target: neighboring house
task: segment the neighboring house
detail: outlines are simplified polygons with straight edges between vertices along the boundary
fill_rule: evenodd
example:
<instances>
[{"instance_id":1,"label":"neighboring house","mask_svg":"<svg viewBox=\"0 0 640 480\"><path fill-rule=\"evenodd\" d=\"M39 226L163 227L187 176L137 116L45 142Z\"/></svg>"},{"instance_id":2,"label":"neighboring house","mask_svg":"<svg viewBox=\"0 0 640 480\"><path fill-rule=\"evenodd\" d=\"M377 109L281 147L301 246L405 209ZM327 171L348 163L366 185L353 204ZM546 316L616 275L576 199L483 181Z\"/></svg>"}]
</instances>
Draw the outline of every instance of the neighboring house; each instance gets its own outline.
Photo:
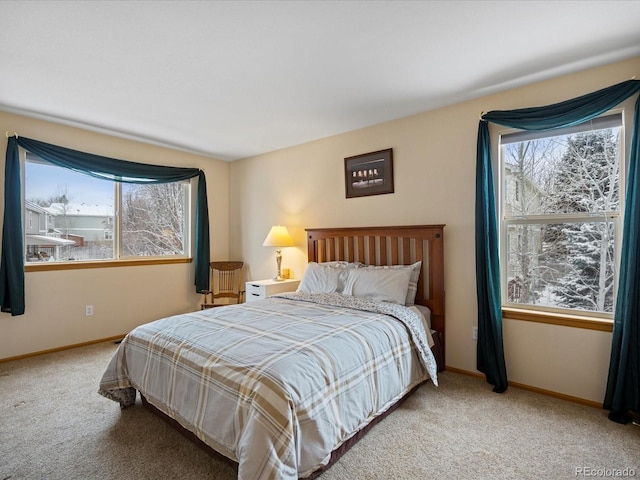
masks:
<instances>
[{"instance_id":1,"label":"neighboring house","mask_svg":"<svg viewBox=\"0 0 640 480\"><path fill-rule=\"evenodd\" d=\"M82 238L84 244L90 244L93 242L99 242L112 239L113 225L113 206L90 205L84 204L72 204L52 203L50 207L46 207L45 211L53 216L54 227L56 231L60 232L64 238Z\"/></svg>"},{"instance_id":2,"label":"neighboring house","mask_svg":"<svg viewBox=\"0 0 640 480\"><path fill-rule=\"evenodd\" d=\"M46 261L52 258L59 258L63 255L63 251L76 244L74 239L61 238L60 232L55 231L54 226L54 216L44 208L30 201L25 201L24 220L24 224L26 255L27 261Z\"/></svg>"},{"instance_id":3,"label":"neighboring house","mask_svg":"<svg viewBox=\"0 0 640 480\"><path fill-rule=\"evenodd\" d=\"M506 252L508 252L507 285L507 297L509 302L519 302L528 298L528 289L532 287L525 279L529 279L532 271L538 268L539 255L542 251L542 241L543 231L541 225L532 224L524 225L509 224L504 239ZM521 170L517 165L508 164L504 166L504 185L504 217L515 217L539 212L541 205L541 199L544 195L539 186L530 180L527 175L523 175Z\"/></svg>"},{"instance_id":4,"label":"neighboring house","mask_svg":"<svg viewBox=\"0 0 640 480\"><path fill-rule=\"evenodd\" d=\"M505 216L515 216L529 214L540 211L541 205L541 199L545 194L543 190L525 174L523 174L518 166L510 164L505 164L504 169L504 187L505 191L504 196L505 200L504 209Z\"/></svg>"},{"instance_id":5,"label":"neighboring house","mask_svg":"<svg viewBox=\"0 0 640 480\"><path fill-rule=\"evenodd\" d=\"M99 248L106 241L111 243L113 236L113 207L81 204L70 204L54 203L47 207L42 207L32 202L25 201L25 237L27 261L46 261L52 259L75 260L84 259L84 253L95 247Z\"/></svg>"},{"instance_id":6,"label":"neighboring house","mask_svg":"<svg viewBox=\"0 0 640 480\"><path fill-rule=\"evenodd\" d=\"M25 202L24 227L25 234L30 235L46 235L50 219L44 208L30 201L26 200Z\"/></svg>"}]
</instances>

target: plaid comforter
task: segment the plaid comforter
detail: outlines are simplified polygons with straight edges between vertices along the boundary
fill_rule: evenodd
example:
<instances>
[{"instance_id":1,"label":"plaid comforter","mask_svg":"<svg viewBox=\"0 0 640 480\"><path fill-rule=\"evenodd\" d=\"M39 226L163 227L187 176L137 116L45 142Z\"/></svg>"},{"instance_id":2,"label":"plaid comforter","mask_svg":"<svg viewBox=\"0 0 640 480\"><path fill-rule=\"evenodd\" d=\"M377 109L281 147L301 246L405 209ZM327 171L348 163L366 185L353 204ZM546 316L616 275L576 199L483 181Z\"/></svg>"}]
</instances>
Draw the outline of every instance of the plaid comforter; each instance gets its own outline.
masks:
<instances>
[{"instance_id":1,"label":"plaid comforter","mask_svg":"<svg viewBox=\"0 0 640 480\"><path fill-rule=\"evenodd\" d=\"M394 403L413 387L429 377L436 383L436 366L422 322L413 311L405 307L340 295L291 293L243 304L205 310L163 319L135 328L121 343L100 382L99 393L127 407L134 403L137 389L152 404L198 436L202 441L239 464L238 478L244 480L273 479L296 479L306 476L328 463L332 451Z\"/></svg>"}]
</instances>

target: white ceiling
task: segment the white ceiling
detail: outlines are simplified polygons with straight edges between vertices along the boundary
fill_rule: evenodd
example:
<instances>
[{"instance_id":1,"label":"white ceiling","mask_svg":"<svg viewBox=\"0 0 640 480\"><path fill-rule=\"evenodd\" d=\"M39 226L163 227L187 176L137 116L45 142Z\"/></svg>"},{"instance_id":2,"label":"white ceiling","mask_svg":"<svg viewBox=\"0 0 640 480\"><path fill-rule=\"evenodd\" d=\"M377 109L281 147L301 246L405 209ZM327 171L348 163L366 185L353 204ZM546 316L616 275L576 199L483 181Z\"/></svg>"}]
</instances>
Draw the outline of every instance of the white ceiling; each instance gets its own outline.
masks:
<instances>
[{"instance_id":1,"label":"white ceiling","mask_svg":"<svg viewBox=\"0 0 640 480\"><path fill-rule=\"evenodd\" d=\"M228 160L247 157L428 110L548 78L640 55L640 1L275 1L5 1L0 2L0 109Z\"/></svg>"}]
</instances>

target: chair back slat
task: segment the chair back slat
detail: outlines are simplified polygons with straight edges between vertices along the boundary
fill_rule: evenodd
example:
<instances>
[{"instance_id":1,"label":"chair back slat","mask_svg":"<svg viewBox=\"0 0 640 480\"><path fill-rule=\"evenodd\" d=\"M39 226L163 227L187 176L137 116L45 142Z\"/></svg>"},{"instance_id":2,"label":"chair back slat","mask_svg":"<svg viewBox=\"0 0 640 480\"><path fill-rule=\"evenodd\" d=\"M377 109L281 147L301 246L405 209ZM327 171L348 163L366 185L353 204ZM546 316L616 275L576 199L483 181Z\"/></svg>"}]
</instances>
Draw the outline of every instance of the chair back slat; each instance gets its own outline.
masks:
<instances>
[{"instance_id":1,"label":"chair back slat","mask_svg":"<svg viewBox=\"0 0 640 480\"><path fill-rule=\"evenodd\" d=\"M242 303L244 292L242 285L242 274L243 262L239 261L218 261L210 263L211 281L211 290L203 292L205 297L201 308L204 309L236 303ZM218 300L224 300L219 303Z\"/></svg>"}]
</instances>

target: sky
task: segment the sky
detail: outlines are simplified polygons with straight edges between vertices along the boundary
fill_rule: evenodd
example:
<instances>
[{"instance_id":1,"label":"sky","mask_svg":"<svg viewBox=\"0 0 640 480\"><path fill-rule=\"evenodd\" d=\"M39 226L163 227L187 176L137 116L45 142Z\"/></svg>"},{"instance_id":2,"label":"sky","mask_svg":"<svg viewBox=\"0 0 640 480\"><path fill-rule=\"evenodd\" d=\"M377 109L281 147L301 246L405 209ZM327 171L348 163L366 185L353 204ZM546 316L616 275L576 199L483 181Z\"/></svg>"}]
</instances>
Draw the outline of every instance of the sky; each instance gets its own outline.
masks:
<instances>
[{"instance_id":1,"label":"sky","mask_svg":"<svg viewBox=\"0 0 640 480\"><path fill-rule=\"evenodd\" d=\"M91 205L113 206L113 199L114 191L113 182L99 179L90 176L77 173L67 169L45 164L30 162L25 162L25 199L29 200L37 198L45 199L66 192L68 200L72 203L83 203Z\"/></svg>"}]
</instances>

